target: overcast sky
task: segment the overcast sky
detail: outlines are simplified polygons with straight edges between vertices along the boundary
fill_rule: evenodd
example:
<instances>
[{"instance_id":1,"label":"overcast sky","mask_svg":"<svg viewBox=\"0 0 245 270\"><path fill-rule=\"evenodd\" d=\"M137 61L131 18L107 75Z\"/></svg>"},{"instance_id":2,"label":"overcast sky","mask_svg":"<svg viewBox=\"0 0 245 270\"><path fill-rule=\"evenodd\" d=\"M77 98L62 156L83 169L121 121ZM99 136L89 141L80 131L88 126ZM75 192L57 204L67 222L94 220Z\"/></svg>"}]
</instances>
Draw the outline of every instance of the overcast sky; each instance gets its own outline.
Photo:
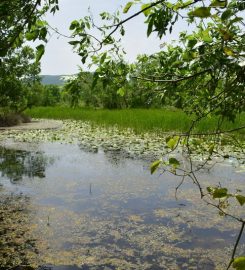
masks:
<instances>
[{"instance_id":1,"label":"overcast sky","mask_svg":"<svg viewBox=\"0 0 245 270\"><path fill-rule=\"evenodd\" d=\"M97 0L59 0L60 10L54 15L50 14L45 18L53 28L57 28L60 32L69 36L70 35L69 28L71 21L81 18L87 15L89 6L95 19L99 17L97 16L103 11L113 12L126 4L129 0L109 0L105 1ZM82 66L81 59L77 54L72 51L72 46L68 44L69 40L63 37L53 34L46 46L46 51L41 61L42 70L41 73L46 75L65 74L74 74L78 72L80 66ZM169 35L165 37L160 41L157 37L153 36L149 38L146 37L146 26L144 23L144 16L142 15L125 24L126 34L122 43L127 53L126 60L130 62L133 62L138 54L146 53L150 54L160 50L160 45L164 42L171 42L171 40L177 38L177 32L184 30L186 26L182 23L178 23L176 30L170 37ZM130 13L123 16L128 16L136 10L132 9Z\"/></svg>"}]
</instances>

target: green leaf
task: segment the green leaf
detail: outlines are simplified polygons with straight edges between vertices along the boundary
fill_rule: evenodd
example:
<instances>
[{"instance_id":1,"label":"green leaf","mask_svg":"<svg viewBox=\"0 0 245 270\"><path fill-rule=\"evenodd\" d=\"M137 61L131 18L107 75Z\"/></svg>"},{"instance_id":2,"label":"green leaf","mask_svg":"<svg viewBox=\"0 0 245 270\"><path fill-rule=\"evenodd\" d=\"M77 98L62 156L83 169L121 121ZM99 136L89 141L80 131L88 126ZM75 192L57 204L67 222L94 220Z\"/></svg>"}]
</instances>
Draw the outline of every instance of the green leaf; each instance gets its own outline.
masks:
<instances>
[{"instance_id":1,"label":"green leaf","mask_svg":"<svg viewBox=\"0 0 245 270\"><path fill-rule=\"evenodd\" d=\"M192 49L197 43L197 40L193 39L189 40L188 41L188 45L187 43L188 48Z\"/></svg>"},{"instance_id":2,"label":"green leaf","mask_svg":"<svg viewBox=\"0 0 245 270\"><path fill-rule=\"evenodd\" d=\"M180 162L175 158L171 158L173 157L169 158L169 164L173 166L174 168L178 168L176 167L180 166Z\"/></svg>"},{"instance_id":3,"label":"green leaf","mask_svg":"<svg viewBox=\"0 0 245 270\"><path fill-rule=\"evenodd\" d=\"M83 64L85 64L87 57L87 55L86 55L84 56L83 56L81 60Z\"/></svg>"},{"instance_id":4,"label":"green leaf","mask_svg":"<svg viewBox=\"0 0 245 270\"><path fill-rule=\"evenodd\" d=\"M187 51L183 53L182 56L183 60L187 61L191 61L192 59L192 57L189 51ZM195 50L195 47L194 48Z\"/></svg>"},{"instance_id":5,"label":"green leaf","mask_svg":"<svg viewBox=\"0 0 245 270\"><path fill-rule=\"evenodd\" d=\"M234 56L234 54L233 50L228 47L224 47L224 49L223 49L226 55L230 56Z\"/></svg>"},{"instance_id":6,"label":"green leaf","mask_svg":"<svg viewBox=\"0 0 245 270\"><path fill-rule=\"evenodd\" d=\"M163 161L159 160L154 161L151 165L150 170L151 168L151 174L153 174L157 169L161 163Z\"/></svg>"},{"instance_id":7,"label":"green leaf","mask_svg":"<svg viewBox=\"0 0 245 270\"><path fill-rule=\"evenodd\" d=\"M228 1L223 1L216 0L212 1L212 3L210 5L210 7L221 7L222 8L226 6L227 2Z\"/></svg>"},{"instance_id":8,"label":"green leaf","mask_svg":"<svg viewBox=\"0 0 245 270\"><path fill-rule=\"evenodd\" d=\"M124 8L123 11L123 13L127 13L133 4L133 2L128 2Z\"/></svg>"},{"instance_id":9,"label":"green leaf","mask_svg":"<svg viewBox=\"0 0 245 270\"><path fill-rule=\"evenodd\" d=\"M100 64L103 64L106 58L107 55L106 51L102 56L100 60Z\"/></svg>"},{"instance_id":10,"label":"green leaf","mask_svg":"<svg viewBox=\"0 0 245 270\"><path fill-rule=\"evenodd\" d=\"M34 40L38 38L38 31L34 31L30 32L27 32L25 35L25 36L28 41Z\"/></svg>"},{"instance_id":11,"label":"green leaf","mask_svg":"<svg viewBox=\"0 0 245 270\"><path fill-rule=\"evenodd\" d=\"M99 79L98 73L95 73L93 77L92 88L93 89L94 89L98 82L98 78Z\"/></svg>"},{"instance_id":12,"label":"green leaf","mask_svg":"<svg viewBox=\"0 0 245 270\"><path fill-rule=\"evenodd\" d=\"M71 22L70 27L70 28L68 29L73 30L79 26L79 22L76 20L75 20Z\"/></svg>"},{"instance_id":13,"label":"green leaf","mask_svg":"<svg viewBox=\"0 0 245 270\"><path fill-rule=\"evenodd\" d=\"M181 61L174 61L172 64L173 67L178 67L182 65L184 63Z\"/></svg>"},{"instance_id":14,"label":"green leaf","mask_svg":"<svg viewBox=\"0 0 245 270\"><path fill-rule=\"evenodd\" d=\"M224 11L221 16L221 20L224 21L231 17L233 14L231 10L229 9L228 9Z\"/></svg>"},{"instance_id":15,"label":"green leaf","mask_svg":"<svg viewBox=\"0 0 245 270\"><path fill-rule=\"evenodd\" d=\"M189 0L183 3L179 2L178 1L176 5L174 5L173 9L175 10L179 10L178 9L183 7L184 5L184 7L189 5L192 4L193 4L193 0Z\"/></svg>"},{"instance_id":16,"label":"green leaf","mask_svg":"<svg viewBox=\"0 0 245 270\"><path fill-rule=\"evenodd\" d=\"M179 141L179 136L175 136L172 138L166 138L166 142L168 147L172 150L176 147Z\"/></svg>"},{"instance_id":17,"label":"green leaf","mask_svg":"<svg viewBox=\"0 0 245 270\"><path fill-rule=\"evenodd\" d=\"M212 155L214 148L214 144L210 145L210 146L208 150L209 154Z\"/></svg>"},{"instance_id":18,"label":"green leaf","mask_svg":"<svg viewBox=\"0 0 245 270\"><path fill-rule=\"evenodd\" d=\"M122 98L125 94L125 89L124 88L120 88L117 90L117 94L119 94Z\"/></svg>"},{"instance_id":19,"label":"green leaf","mask_svg":"<svg viewBox=\"0 0 245 270\"><path fill-rule=\"evenodd\" d=\"M45 48L43 44L41 44L36 47L37 51L36 56L36 62L39 62L45 51Z\"/></svg>"},{"instance_id":20,"label":"green leaf","mask_svg":"<svg viewBox=\"0 0 245 270\"><path fill-rule=\"evenodd\" d=\"M208 42L209 43L213 41L211 36L209 34L209 29L204 30L206 31L202 31L202 37L203 41Z\"/></svg>"},{"instance_id":21,"label":"green leaf","mask_svg":"<svg viewBox=\"0 0 245 270\"><path fill-rule=\"evenodd\" d=\"M212 193L214 199L218 198L222 198L227 197L228 194L226 193L228 192L227 188L216 188L215 190L214 188L213 195Z\"/></svg>"},{"instance_id":22,"label":"green leaf","mask_svg":"<svg viewBox=\"0 0 245 270\"><path fill-rule=\"evenodd\" d=\"M243 21L243 18L241 17L237 17L229 21L228 26L227 24L228 27L231 26L231 25L236 23L239 22Z\"/></svg>"},{"instance_id":23,"label":"green leaf","mask_svg":"<svg viewBox=\"0 0 245 270\"><path fill-rule=\"evenodd\" d=\"M40 28L40 27L44 27L47 26L47 22L45 21L39 20L37 21L36 22L36 26Z\"/></svg>"},{"instance_id":24,"label":"green leaf","mask_svg":"<svg viewBox=\"0 0 245 270\"><path fill-rule=\"evenodd\" d=\"M189 16L192 17L206 18L211 16L210 10L212 9L209 7L199 7L194 10L188 13Z\"/></svg>"},{"instance_id":25,"label":"green leaf","mask_svg":"<svg viewBox=\"0 0 245 270\"><path fill-rule=\"evenodd\" d=\"M47 31L47 30L44 26L40 31L39 35L40 39L45 40L48 32Z\"/></svg>"},{"instance_id":26,"label":"green leaf","mask_svg":"<svg viewBox=\"0 0 245 270\"><path fill-rule=\"evenodd\" d=\"M70 45L75 46L79 44L81 42L79 41L71 41L67 43L72 44Z\"/></svg>"},{"instance_id":27,"label":"green leaf","mask_svg":"<svg viewBox=\"0 0 245 270\"><path fill-rule=\"evenodd\" d=\"M233 263L233 267L238 270L245 270L245 257L238 257L236 258L235 258Z\"/></svg>"},{"instance_id":28,"label":"green leaf","mask_svg":"<svg viewBox=\"0 0 245 270\"><path fill-rule=\"evenodd\" d=\"M151 13L151 7L150 9L151 4L144 4L141 6L141 10L144 10L144 11L143 12L146 17ZM143 9L147 9L145 10Z\"/></svg>"},{"instance_id":29,"label":"green leaf","mask_svg":"<svg viewBox=\"0 0 245 270\"><path fill-rule=\"evenodd\" d=\"M153 29L154 19L155 16L152 16L153 18L152 17L148 24L147 33L147 37L149 37L152 32Z\"/></svg>"},{"instance_id":30,"label":"green leaf","mask_svg":"<svg viewBox=\"0 0 245 270\"><path fill-rule=\"evenodd\" d=\"M120 29L120 33L123 37L125 35L125 31L123 27L121 27Z\"/></svg>"},{"instance_id":31,"label":"green leaf","mask_svg":"<svg viewBox=\"0 0 245 270\"><path fill-rule=\"evenodd\" d=\"M245 196L241 195L237 195L235 196L240 205L243 206L245 203Z\"/></svg>"},{"instance_id":32,"label":"green leaf","mask_svg":"<svg viewBox=\"0 0 245 270\"><path fill-rule=\"evenodd\" d=\"M212 194L213 193L215 189L212 187L207 187L207 191Z\"/></svg>"},{"instance_id":33,"label":"green leaf","mask_svg":"<svg viewBox=\"0 0 245 270\"><path fill-rule=\"evenodd\" d=\"M91 27L89 22L85 22L86 25L89 30Z\"/></svg>"}]
</instances>

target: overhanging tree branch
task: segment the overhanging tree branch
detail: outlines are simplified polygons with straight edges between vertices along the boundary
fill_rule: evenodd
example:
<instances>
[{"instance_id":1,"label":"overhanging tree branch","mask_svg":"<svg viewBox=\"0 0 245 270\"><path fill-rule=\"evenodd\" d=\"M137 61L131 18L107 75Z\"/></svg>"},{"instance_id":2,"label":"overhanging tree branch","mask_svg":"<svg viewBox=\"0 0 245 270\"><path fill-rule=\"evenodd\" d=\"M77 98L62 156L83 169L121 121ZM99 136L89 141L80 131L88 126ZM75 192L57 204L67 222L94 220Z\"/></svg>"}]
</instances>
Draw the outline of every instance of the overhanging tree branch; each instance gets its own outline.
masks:
<instances>
[{"instance_id":1,"label":"overhanging tree branch","mask_svg":"<svg viewBox=\"0 0 245 270\"><path fill-rule=\"evenodd\" d=\"M109 28L115 27L103 40L99 42L99 46L96 50L88 52L91 53L92 53L100 51L102 48L104 43L106 43L109 38L119 29L119 27L132 19L143 13L147 10L155 6L164 2L166 1L164 0L160 0L156 2L155 2L136 13L121 21L117 24L113 25L110 27Z\"/></svg>"},{"instance_id":2,"label":"overhanging tree branch","mask_svg":"<svg viewBox=\"0 0 245 270\"><path fill-rule=\"evenodd\" d=\"M23 30L30 20L30 19L37 8L38 5L40 5L40 0L37 0L34 5L26 19L23 23L18 29L17 33L14 36L9 43L7 43L5 48L4 49L11 47L13 45L17 38Z\"/></svg>"},{"instance_id":3,"label":"overhanging tree branch","mask_svg":"<svg viewBox=\"0 0 245 270\"><path fill-rule=\"evenodd\" d=\"M131 16L123 20L117 24L115 25L115 29L109 33L101 43L103 44L107 39L117 31L120 26L132 19L143 13L149 9L150 9L155 6L157 6L157 5L165 2L165 0L160 0L142 9ZM196 2L200 2L203 0L194 0L194 1L190 3L187 5L182 6L178 9L183 9L189 6L198 3Z\"/></svg>"},{"instance_id":4,"label":"overhanging tree branch","mask_svg":"<svg viewBox=\"0 0 245 270\"><path fill-rule=\"evenodd\" d=\"M127 18L121 21L117 24L116 24L114 29L109 33L101 43L101 45L105 43L107 40L109 38L117 31L120 26L132 19L143 13L149 9L155 6L164 2L166 1L164 0L160 0L144 8L138 12L137 12L131 16L130 16Z\"/></svg>"},{"instance_id":5,"label":"overhanging tree branch","mask_svg":"<svg viewBox=\"0 0 245 270\"><path fill-rule=\"evenodd\" d=\"M219 135L228 133L232 133L240 130L245 129L245 126L240 126L240 127L228 130L225 130L221 131L223 130L213 132L201 133L191 133L192 136L208 136ZM184 137L189 136L189 133L183 133L181 134L175 134L178 136L182 136Z\"/></svg>"}]
</instances>

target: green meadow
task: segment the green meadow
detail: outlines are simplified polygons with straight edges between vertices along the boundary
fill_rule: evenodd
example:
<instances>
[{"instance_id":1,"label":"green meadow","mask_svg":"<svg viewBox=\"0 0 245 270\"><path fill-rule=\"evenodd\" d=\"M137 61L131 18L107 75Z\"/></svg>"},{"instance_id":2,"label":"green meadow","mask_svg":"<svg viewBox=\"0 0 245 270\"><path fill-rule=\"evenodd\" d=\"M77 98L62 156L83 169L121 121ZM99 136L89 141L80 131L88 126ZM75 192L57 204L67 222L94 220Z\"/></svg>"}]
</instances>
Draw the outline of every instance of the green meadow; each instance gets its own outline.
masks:
<instances>
[{"instance_id":1,"label":"green meadow","mask_svg":"<svg viewBox=\"0 0 245 270\"><path fill-rule=\"evenodd\" d=\"M55 107L35 107L25 112L33 118L62 119L67 119L87 121L100 125L107 126L111 126L115 125L121 128L130 128L137 132L175 132L173 131L182 132L186 132L190 127L192 122L192 118L184 113L183 111L175 109L131 109L113 110L103 109L81 108ZM198 122L194 132L211 132L216 130L218 118L214 116ZM239 115L234 124L228 121L224 121L221 127L222 130L228 130L236 128L245 124L245 114ZM239 131L239 133L244 134L244 130Z\"/></svg>"}]
</instances>

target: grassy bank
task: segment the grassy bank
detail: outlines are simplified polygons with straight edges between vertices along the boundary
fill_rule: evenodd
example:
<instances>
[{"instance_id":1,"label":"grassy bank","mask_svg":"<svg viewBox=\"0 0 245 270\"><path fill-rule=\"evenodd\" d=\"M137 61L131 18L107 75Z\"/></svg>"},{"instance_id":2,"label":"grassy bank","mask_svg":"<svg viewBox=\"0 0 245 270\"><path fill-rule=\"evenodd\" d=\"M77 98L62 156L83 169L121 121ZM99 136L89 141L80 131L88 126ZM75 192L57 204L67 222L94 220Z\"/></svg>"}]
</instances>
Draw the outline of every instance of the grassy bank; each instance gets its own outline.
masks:
<instances>
[{"instance_id":1,"label":"grassy bank","mask_svg":"<svg viewBox=\"0 0 245 270\"><path fill-rule=\"evenodd\" d=\"M113 110L80 108L72 109L74 108L51 107L37 107L26 111L27 114L34 118L63 119L69 119L89 121L102 125L116 125L123 128L133 128L136 132L153 131L178 131L183 132L187 131L191 124L191 118L183 112L179 110L155 109L135 109ZM196 128L196 132L206 132L215 130L217 123L217 117L213 117L204 120L199 123ZM222 128L223 130L227 130L238 127L245 124L245 113L238 118L234 124L227 121L223 123ZM244 130L239 132L245 134Z\"/></svg>"}]
</instances>

